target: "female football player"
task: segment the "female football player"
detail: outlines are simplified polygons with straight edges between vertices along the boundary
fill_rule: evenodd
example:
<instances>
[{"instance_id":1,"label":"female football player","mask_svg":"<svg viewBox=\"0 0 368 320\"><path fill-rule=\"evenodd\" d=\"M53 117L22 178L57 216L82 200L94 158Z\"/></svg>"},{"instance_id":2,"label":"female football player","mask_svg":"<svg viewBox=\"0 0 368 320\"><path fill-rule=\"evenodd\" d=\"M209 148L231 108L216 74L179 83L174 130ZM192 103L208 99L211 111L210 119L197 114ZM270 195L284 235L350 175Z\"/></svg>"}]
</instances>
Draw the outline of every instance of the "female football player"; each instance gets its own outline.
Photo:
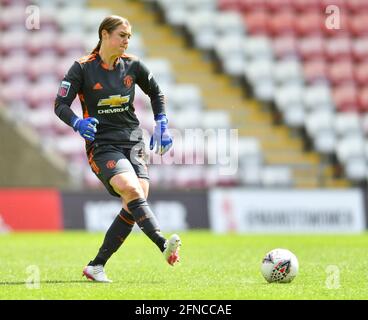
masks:
<instances>
[{"instance_id":1,"label":"female football player","mask_svg":"<svg viewBox=\"0 0 368 320\"><path fill-rule=\"evenodd\" d=\"M164 96L154 78L145 65L139 59L125 54L132 32L131 26L127 19L119 16L109 16L104 19L98 28L99 41L92 53L73 64L61 82L55 103L55 112L58 117L77 132L85 139L87 157L92 170L104 185L110 194L122 198L122 209L111 225L95 258L83 269L83 273L88 279L100 282L110 282L105 273L104 266L113 253L117 251L132 230L134 223L157 245L170 265L174 265L179 259L178 253L181 242L179 236L174 234L167 240L160 231L158 222L146 201L149 189L149 180L145 158L142 134L133 104L136 83L150 98L156 125L150 141L150 149L162 155L172 147L172 139L168 130L168 121L165 114ZM83 118L76 117L70 106L78 93L83 112Z\"/></svg>"}]
</instances>

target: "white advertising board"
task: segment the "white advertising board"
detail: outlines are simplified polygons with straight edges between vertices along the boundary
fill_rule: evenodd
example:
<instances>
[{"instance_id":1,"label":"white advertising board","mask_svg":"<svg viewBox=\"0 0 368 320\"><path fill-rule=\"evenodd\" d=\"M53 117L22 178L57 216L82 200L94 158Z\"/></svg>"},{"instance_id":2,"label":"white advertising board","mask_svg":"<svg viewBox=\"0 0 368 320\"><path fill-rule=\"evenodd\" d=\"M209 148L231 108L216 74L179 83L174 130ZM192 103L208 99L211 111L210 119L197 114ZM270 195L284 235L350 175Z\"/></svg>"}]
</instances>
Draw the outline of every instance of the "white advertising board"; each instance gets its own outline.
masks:
<instances>
[{"instance_id":1,"label":"white advertising board","mask_svg":"<svg viewBox=\"0 0 368 320\"><path fill-rule=\"evenodd\" d=\"M250 233L356 233L365 231L365 220L364 201L362 191L357 189L343 190L260 190L232 189L215 189L209 192L209 210L210 226L213 231L221 233L229 232Z\"/></svg>"}]
</instances>

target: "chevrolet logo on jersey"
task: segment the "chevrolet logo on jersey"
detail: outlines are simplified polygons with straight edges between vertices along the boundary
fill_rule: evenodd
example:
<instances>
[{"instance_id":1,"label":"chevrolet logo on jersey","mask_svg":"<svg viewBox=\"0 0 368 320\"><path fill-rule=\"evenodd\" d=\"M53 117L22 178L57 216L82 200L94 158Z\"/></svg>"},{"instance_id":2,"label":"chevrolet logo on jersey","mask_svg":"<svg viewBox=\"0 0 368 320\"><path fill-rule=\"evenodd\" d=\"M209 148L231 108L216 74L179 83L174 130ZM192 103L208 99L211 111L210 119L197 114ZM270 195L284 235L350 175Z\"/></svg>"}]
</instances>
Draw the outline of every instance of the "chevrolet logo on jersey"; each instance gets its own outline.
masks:
<instances>
[{"instance_id":1,"label":"chevrolet logo on jersey","mask_svg":"<svg viewBox=\"0 0 368 320\"><path fill-rule=\"evenodd\" d=\"M120 107L124 104L129 102L130 98L130 96L112 95L108 97L110 98L100 99L98 102L97 106L105 106L116 107Z\"/></svg>"}]
</instances>

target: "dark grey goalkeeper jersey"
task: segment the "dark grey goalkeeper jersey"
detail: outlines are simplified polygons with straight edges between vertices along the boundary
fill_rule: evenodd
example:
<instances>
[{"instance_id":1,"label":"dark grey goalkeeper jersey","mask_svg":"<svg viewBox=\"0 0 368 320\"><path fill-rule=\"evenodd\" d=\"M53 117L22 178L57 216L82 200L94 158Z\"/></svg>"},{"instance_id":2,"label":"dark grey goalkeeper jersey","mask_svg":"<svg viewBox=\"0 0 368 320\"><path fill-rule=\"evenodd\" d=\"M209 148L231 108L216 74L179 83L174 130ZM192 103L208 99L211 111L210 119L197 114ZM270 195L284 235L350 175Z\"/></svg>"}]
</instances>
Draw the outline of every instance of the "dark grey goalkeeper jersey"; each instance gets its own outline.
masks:
<instances>
[{"instance_id":1,"label":"dark grey goalkeeper jersey","mask_svg":"<svg viewBox=\"0 0 368 320\"><path fill-rule=\"evenodd\" d=\"M165 113L164 102L164 97L151 73L141 61L134 57L124 55L117 59L113 70L107 69L98 53L94 53L75 62L61 82L55 104L55 112L63 121L69 125L73 114L69 108L78 93L83 111L83 118L94 117L98 119L97 131L94 143L101 144L120 144L128 146L132 146L142 139L142 131L138 128L139 122L136 116L133 103L135 94L135 84L139 85L142 90L150 97L154 114ZM87 141L87 147L91 144Z\"/></svg>"}]
</instances>

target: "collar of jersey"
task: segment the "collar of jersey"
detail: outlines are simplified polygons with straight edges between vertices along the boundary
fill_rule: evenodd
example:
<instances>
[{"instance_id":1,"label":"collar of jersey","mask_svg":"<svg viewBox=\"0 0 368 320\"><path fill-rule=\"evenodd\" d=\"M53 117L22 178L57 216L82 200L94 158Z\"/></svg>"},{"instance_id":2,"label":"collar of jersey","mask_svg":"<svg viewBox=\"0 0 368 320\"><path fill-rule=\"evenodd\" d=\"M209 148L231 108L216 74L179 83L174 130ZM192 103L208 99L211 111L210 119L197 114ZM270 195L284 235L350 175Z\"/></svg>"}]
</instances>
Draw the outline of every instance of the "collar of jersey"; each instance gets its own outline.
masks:
<instances>
[{"instance_id":1,"label":"collar of jersey","mask_svg":"<svg viewBox=\"0 0 368 320\"><path fill-rule=\"evenodd\" d=\"M97 57L99 60L99 62L102 68L107 71L111 71L115 70L116 66L120 63L120 57L119 57L115 60L113 65L113 69L109 69L108 67L103 61L100 55L98 54L100 53L97 53Z\"/></svg>"}]
</instances>

